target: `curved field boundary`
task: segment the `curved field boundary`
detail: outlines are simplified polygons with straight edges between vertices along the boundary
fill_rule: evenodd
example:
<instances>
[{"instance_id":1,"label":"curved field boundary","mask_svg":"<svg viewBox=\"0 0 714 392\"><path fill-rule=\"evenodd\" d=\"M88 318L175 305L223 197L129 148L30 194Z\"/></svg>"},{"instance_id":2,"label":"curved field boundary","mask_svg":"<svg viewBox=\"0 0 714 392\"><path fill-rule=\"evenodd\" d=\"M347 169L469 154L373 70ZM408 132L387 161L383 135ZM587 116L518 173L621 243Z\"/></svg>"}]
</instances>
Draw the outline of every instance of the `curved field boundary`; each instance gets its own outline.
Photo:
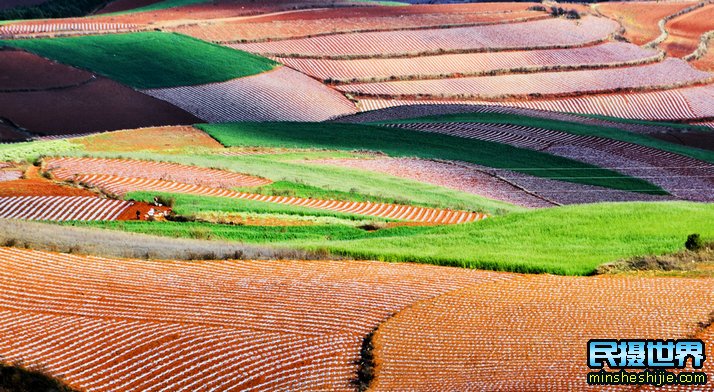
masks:
<instances>
[{"instance_id":1,"label":"curved field boundary","mask_svg":"<svg viewBox=\"0 0 714 392\"><path fill-rule=\"evenodd\" d=\"M587 17L577 23L559 18L551 18L546 20L475 27L423 30L404 32L390 32L360 33L260 43L228 45L234 48L250 52L259 53L273 57L290 57L334 59L386 58L452 53L568 48L591 45L604 41L617 30L617 23L605 18Z\"/></svg>"},{"instance_id":2,"label":"curved field boundary","mask_svg":"<svg viewBox=\"0 0 714 392\"><path fill-rule=\"evenodd\" d=\"M560 98L602 93L654 91L710 83L714 78L711 74L696 70L683 60L668 58L661 62L649 65L610 69L571 71L456 78L441 80L424 80L353 84L338 86L338 90L359 96L407 99L418 97L441 99L445 98L486 100L509 99Z\"/></svg>"},{"instance_id":3,"label":"curved field boundary","mask_svg":"<svg viewBox=\"0 0 714 392\"><path fill-rule=\"evenodd\" d=\"M123 159L83 158L49 158L44 160L44 170L50 172L57 178L65 181L70 180L77 174L92 173L100 173L109 175L155 179L220 188L251 187L272 184L271 180L244 174L222 170L191 166L172 163Z\"/></svg>"},{"instance_id":4,"label":"curved field boundary","mask_svg":"<svg viewBox=\"0 0 714 392\"><path fill-rule=\"evenodd\" d=\"M525 275L513 280L473 286L416 303L380 325L372 340L376 375L370 386L370 391L392 391L396 390L427 391L436 384L446 390L587 390L587 341L595 337L614 336L624 339L665 339L688 338L699 329L699 323L709 319L714 301L714 279L614 277L577 278L542 275ZM548 358L548 361L534 361L533 358Z\"/></svg>"},{"instance_id":5,"label":"curved field boundary","mask_svg":"<svg viewBox=\"0 0 714 392\"><path fill-rule=\"evenodd\" d=\"M305 20L278 21L259 23L245 23L240 20L205 24L201 23L168 28L173 31L209 41L226 44L251 43L330 36L335 35L395 31L411 31L442 28L469 27L532 21L550 18L552 16L539 12L522 10L518 11L460 14L404 15L397 17L362 17L356 16L315 20Z\"/></svg>"},{"instance_id":6,"label":"curved field boundary","mask_svg":"<svg viewBox=\"0 0 714 392\"><path fill-rule=\"evenodd\" d=\"M698 60L702 58L707 54L709 50L709 46L711 42L714 37L714 30L712 30L703 34L700 39L700 42L695 51L682 58L687 61L691 61Z\"/></svg>"},{"instance_id":7,"label":"curved field boundary","mask_svg":"<svg viewBox=\"0 0 714 392\"><path fill-rule=\"evenodd\" d=\"M650 47L652 48L656 47L665 41L669 36L666 26L667 22L678 17L703 7L709 4L713 4L714 0L706 0L691 6L683 9L673 14L667 16L662 19L658 22L658 26L660 30L661 34L657 38L643 46Z\"/></svg>"},{"instance_id":8,"label":"curved field boundary","mask_svg":"<svg viewBox=\"0 0 714 392\"><path fill-rule=\"evenodd\" d=\"M593 6L594 11L599 15L603 15L620 23L623 30L621 34L630 42L637 45L643 45L651 41L659 36L661 32L658 25L659 20L665 17L689 6L696 4L696 1L678 2L627 1L629 2L605 2L597 4Z\"/></svg>"},{"instance_id":9,"label":"curved field boundary","mask_svg":"<svg viewBox=\"0 0 714 392\"><path fill-rule=\"evenodd\" d=\"M130 32L139 30L140 26L134 24L122 23L57 23L52 22L41 24L13 24L0 26L0 36L6 36L18 38L27 37L40 34L57 33L74 33L89 34L101 32Z\"/></svg>"},{"instance_id":10,"label":"curved field boundary","mask_svg":"<svg viewBox=\"0 0 714 392\"><path fill-rule=\"evenodd\" d=\"M711 19L714 18L714 2L703 6L670 21L668 25L669 37L664 41L660 47L672 57L679 57L683 58L695 52L706 36L707 32L714 30L714 24Z\"/></svg>"},{"instance_id":11,"label":"curved field boundary","mask_svg":"<svg viewBox=\"0 0 714 392\"><path fill-rule=\"evenodd\" d=\"M121 195L134 191L152 191L168 193L181 193L215 197L222 197L249 200L332 211L341 213L371 216L390 219L412 221L433 224L458 224L472 222L487 218L485 214L472 212L418 207L392 204L342 201L254 194L229 190L166 181L95 174L75 175L74 180L79 183L98 188L116 195Z\"/></svg>"},{"instance_id":12,"label":"curved field boundary","mask_svg":"<svg viewBox=\"0 0 714 392\"><path fill-rule=\"evenodd\" d=\"M0 218L9 219L38 220L65 221L77 220L82 221L105 220L115 220L134 203L131 202L93 197L57 196L24 196L20 197L0 197Z\"/></svg>"},{"instance_id":13,"label":"curved field boundary","mask_svg":"<svg viewBox=\"0 0 714 392\"><path fill-rule=\"evenodd\" d=\"M507 170L496 169L464 162L436 160L426 160L407 158L379 158L375 159L338 159L322 160L312 163L327 164L373 171L433 184L508 202L513 204L531 208L549 207L559 205L624 201L653 201L672 200L672 196L658 196L617 190L595 186L541 178Z\"/></svg>"},{"instance_id":14,"label":"curved field boundary","mask_svg":"<svg viewBox=\"0 0 714 392\"><path fill-rule=\"evenodd\" d=\"M482 101L436 100L361 99L358 106L361 111L369 111L405 105L418 105L441 104L507 106L545 111L600 115L630 119L669 121L693 120L714 118L714 107L711 103L714 96L714 85L640 93L598 95L560 99L498 102Z\"/></svg>"},{"instance_id":15,"label":"curved field boundary","mask_svg":"<svg viewBox=\"0 0 714 392\"><path fill-rule=\"evenodd\" d=\"M322 121L339 116L357 112L354 104L338 92L307 76L286 67L282 67L273 71L220 83L162 89L142 90L145 94L168 102L208 122L259 121Z\"/></svg>"},{"instance_id":16,"label":"curved field boundary","mask_svg":"<svg viewBox=\"0 0 714 392\"><path fill-rule=\"evenodd\" d=\"M353 381L357 379L357 363L363 338L387 317L412 303L472 284L511 279L512 275L423 265L352 261L348 262L324 261L145 261L86 257L0 247L0 355L7 361L23 360L24 365L40 365L52 375L62 374L69 384L83 390L98 392L158 392L307 390L354 391Z\"/></svg>"},{"instance_id":17,"label":"curved field boundary","mask_svg":"<svg viewBox=\"0 0 714 392\"><path fill-rule=\"evenodd\" d=\"M351 83L360 82L379 82L393 80L417 80L492 75L508 73L517 73L606 68L643 64L663 60L663 54L650 50L645 50L634 45L616 42L608 42L600 45L580 48L504 52L497 55L485 53L458 54L401 59L333 60L286 58L273 59L301 72L327 82Z\"/></svg>"},{"instance_id":18,"label":"curved field boundary","mask_svg":"<svg viewBox=\"0 0 714 392\"><path fill-rule=\"evenodd\" d=\"M591 136L582 136L556 131L515 125L499 124L456 123L418 123L414 124L399 124L390 126L426 132L432 132L467 138L472 138L507 144L517 147L540 151L592 164L599 167L608 168L630 176L640 178L657 185L671 194L684 199L698 201L714 201L714 165L684 156L640 145L609 139Z\"/></svg>"}]
</instances>

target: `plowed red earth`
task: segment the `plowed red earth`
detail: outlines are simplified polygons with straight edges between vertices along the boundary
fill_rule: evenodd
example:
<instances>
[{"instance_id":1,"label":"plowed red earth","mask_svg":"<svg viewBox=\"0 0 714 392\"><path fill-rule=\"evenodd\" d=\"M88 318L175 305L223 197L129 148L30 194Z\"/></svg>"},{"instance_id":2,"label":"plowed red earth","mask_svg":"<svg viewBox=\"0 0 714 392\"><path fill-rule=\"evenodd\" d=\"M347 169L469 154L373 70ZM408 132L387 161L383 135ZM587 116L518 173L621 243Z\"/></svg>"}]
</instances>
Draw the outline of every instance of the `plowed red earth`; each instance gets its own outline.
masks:
<instances>
[{"instance_id":1,"label":"plowed red earth","mask_svg":"<svg viewBox=\"0 0 714 392\"><path fill-rule=\"evenodd\" d=\"M0 248L0 346L0 355L7 361L22 360L26 366L40 366L51 374L60 375L70 384L82 390L121 392L240 390L264 391L291 390L353 391L363 337L390 315L415 302L470 285L510 279L510 275L423 265L369 262L301 261L209 261L195 262L119 260Z\"/></svg>"},{"instance_id":2,"label":"plowed red earth","mask_svg":"<svg viewBox=\"0 0 714 392\"><path fill-rule=\"evenodd\" d=\"M154 24L158 22L189 20L200 20L235 17L287 11L309 8L333 7L333 3L346 5L351 3L347 1L328 2L327 6L323 0L280 0L266 1L244 0L217 0L204 3L160 10L109 16L98 15L95 21L100 22L134 23L141 24ZM74 21L83 19L66 19L66 21Z\"/></svg>"},{"instance_id":3,"label":"plowed red earth","mask_svg":"<svg viewBox=\"0 0 714 392\"><path fill-rule=\"evenodd\" d=\"M0 92L23 90L45 89L63 87L76 85L89 80L93 77L91 73L50 61L39 56L18 50L0 49Z\"/></svg>"},{"instance_id":4,"label":"plowed red earth","mask_svg":"<svg viewBox=\"0 0 714 392\"><path fill-rule=\"evenodd\" d=\"M602 390L587 387L587 340L595 338L641 339L669 339L686 338L697 332L700 322L708 321L714 306L714 279L645 278L615 277L581 278L531 275L509 280L476 285L418 303L399 313L379 327L374 337L375 378L370 391L428 391L438 384L441 390L465 391L488 390L550 391L555 390Z\"/></svg>"},{"instance_id":5,"label":"plowed red earth","mask_svg":"<svg viewBox=\"0 0 714 392\"><path fill-rule=\"evenodd\" d=\"M19 196L96 196L96 194L84 189L67 186L58 185L51 181L43 179L21 179L17 180L0 182L0 197Z\"/></svg>"},{"instance_id":6,"label":"plowed red earth","mask_svg":"<svg viewBox=\"0 0 714 392\"><path fill-rule=\"evenodd\" d=\"M681 57L688 55L695 51L699 45L701 36L706 32L714 30L714 5L708 5L683 15L670 21L666 26L669 33L668 39L664 41L661 46L670 56Z\"/></svg>"},{"instance_id":7,"label":"plowed red earth","mask_svg":"<svg viewBox=\"0 0 714 392\"><path fill-rule=\"evenodd\" d=\"M392 30L410 28L471 24L503 23L548 16L542 12L526 11L526 5L521 5L513 11L465 12L452 11L449 7L445 13L427 13L418 6L410 7L387 7L391 8L399 8L401 12L390 12L383 8L331 9L278 15L274 17L263 17L247 20L228 21L211 25L195 25L179 27L175 31L206 40L221 42L241 40L280 39L313 35L372 30ZM411 9L419 10L410 14Z\"/></svg>"},{"instance_id":8,"label":"plowed red earth","mask_svg":"<svg viewBox=\"0 0 714 392\"><path fill-rule=\"evenodd\" d=\"M639 1L635 2L614 2L602 3L597 6L598 10L603 14L613 19L621 22L626 30L625 37L633 43L640 45L650 42L660 35L660 31L658 25L659 20L667 16L675 13L696 3L697 2L664 2Z\"/></svg>"},{"instance_id":9,"label":"plowed red earth","mask_svg":"<svg viewBox=\"0 0 714 392\"><path fill-rule=\"evenodd\" d=\"M77 87L45 91L0 93L0 106L3 116L8 118L18 125L32 132L43 135L59 135L145 127L149 126L189 124L200 122L196 117L163 101L150 97L110 80L99 78L91 82ZM42 115L38 115L37 108L42 108Z\"/></svg>"},{"instance_id":10,"label":"plowed red earth","mask_svg":"<svg viewBox=\"0 0 714 392\"><path fill-rule=\"evenodd\" d=\"M171 126L167 127L157 127L109 132L73 140L72 142L83 145L84 149L90 151L153 151L170 152L176 150L203 148L225 150L223 146L205 133L190 126Z\"/></svg>"}]
</instances>

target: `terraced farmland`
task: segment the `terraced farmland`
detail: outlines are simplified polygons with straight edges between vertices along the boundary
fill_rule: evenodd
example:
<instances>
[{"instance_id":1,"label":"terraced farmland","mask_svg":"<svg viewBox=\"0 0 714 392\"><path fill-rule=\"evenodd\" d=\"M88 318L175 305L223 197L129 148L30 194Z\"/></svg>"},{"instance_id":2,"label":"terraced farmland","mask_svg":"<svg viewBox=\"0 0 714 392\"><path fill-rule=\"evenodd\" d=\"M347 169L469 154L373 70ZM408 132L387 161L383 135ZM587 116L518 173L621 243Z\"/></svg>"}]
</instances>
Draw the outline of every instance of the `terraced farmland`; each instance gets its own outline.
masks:
<instances>
[{"instance_id":1,"label":"terraced farmland","mask_svg":"<svg viewBox=\"0 0 714 392\"><path fill-rule=\"evenodd\" d=\"M337 0L119 0L110 2L53 0L16 18L0 4L0 81L0 392L48 389L16 385L26 378L56 379L73 390L93 392L246 391L478 391L653 390L645 386L586 386L588 339L703 339L713 358L714 273L714 79L711 1L573 3Z\"/></svg>"},{"instance_id":2,"label":"terraced farmland","mask_svg":"<svg viewBox=\"0 0 714 392\"><path fill-rule=\"evenodd\" d=\"M0 37L9 37L13 38L20 37L33 37L48 34L66 33L81 34L111 33L130 32L138 29L137 25L125 23L44 23L40 24L32 23L23 23L21 24L12 24L4 26L0 26Z\"/></svg>"},{"instance_id":3,"label":"terraced farmland","mask_svg":"<svg viewBox=\"0 0 714 392\"><path fill-rule=\"evenodd\" d=\"M531 49L579 46L602 41L615 31L617 24L605 18L587 17L577 23L561 19L550 19L539 21L498 25L426 30L388 32L360 33L269 42L229 45L237 49L281 57L289 57L293 54L309 57L326 58L342 56L367 57L386 57L399 55L456 51L486 51L512 49Z\"/></svg>"},{"instance_id":4,"label":"terraced farmland","mask_svg":"<svg viewBox=\"0 0 714 392\"><path fill-rule=\"evenodd\" d=\"M359 107L361 111L367 111L405 105L444 104L469 105L502 105L547 111L601 115L629 119L637 119L667 121L693 120L714 117L714 109L710 103L714 93L714 87L710 85L649 92L618 94L593 95L556 99L519 101L510 101L499 103L486 101L454 100L422 100L376 99L368 98L359 100Z\"/></svg>"},{"instance_id":5,"label":"terraced farmland","mask_svg":"<svg viewBox=\"0 0 714 392\"><path fill-rule=\"evenodd\" d=\"M390 97L444 97L490 99L508 97L585 95L590 93L647 90L702 83L711 79L711 75L694 69L685 62L677 59L667 59L659 63L647 65L613 69L542 73L431 80L353 84L337 87L341 91L356 95Z\"/></svg>"},{"instance_id":6,"label":"terraced farmland","mask_svg":"<svg viewBox=\"0 0 714 392\"><path fill-rule=\"evenodd\" d=\"M714 22L711 21L714 16L714 5L710 4L678 17L667 23L666 27L669 34L668 38L663 42L661 46L669 55L677 57L683 57L692 53L696 50L700 42L700 38L706 33L714 30Z\"/></svg>"},{"instance_id":7,"label":"terraced farmland","mask_svg":"<svg viewBox=\"0 0 714 392\"><path fill-rule=\"evenodd\" d=\"M155 179L125 177L97 174L74 175L73 180L80 183L99 188L113 195L123 195L130 192L141 191L148 191L168 193L177 193L257 201L313 209L333 211L338 213L371 216L399 220L412 221L433 224L458 224L485 219L487 215L474 212L427 208L401 205L365 202L355 202L281 196L275 196L249 193Z\"/></svg>"},{"instance_id":8,"label":"terraced farmland","mask_svg":"<svg viewBox=\"0 0 714 392\"><path fill-rule=\"evenodd\" d=\"M365 8L321 9L307 12L283 14L265 17L197 25L186 25L175 28L174 31L208 41L219 42L237 42L285 39L356 32L394 30L467 25L482 25L515 22L546 18L546 13L526 10L526 4L506 3L503 11L493 10L478 12L484 8L471 4L464 5L464 12L450 12L434 13L430 10L445 8L431 5L415 7L393 7L395 12L388 12L383 8L371 7Z\"/></svg>"},{"instance_id":9,"label":"terraced farmland","mask_svg":"<svg viewBox=\"0 0 714 392\"><path fill-rule=\"evenodd\" d=\"M392 313L415 301L428 298L466 285L509 278L495 273L370 262L251 261L155 262L84 257L1 248L1 273L0 315L4 321L0 327L0 353L10 361L22 358L24 363L41 365L52 374L62 374L69 384L89 391L122 391L199 390L239 388L249 390L300 389L352 390L363 336ZM280 305L289 299L291 307Z\"/></svg>"},{"instance_id":10,"label":"terraced farmland","mask_svg":"<svg viewBox=\"0 0 714 392\"><path fill-rule=\"evenodd\" d=\"M145 94L161 99L183 109L208 122L253 121L322 121L339 116L357 112L355 106L341 94L296 71L283 67L268 73L236 79L227 82L211 84L161 89L143 90ZM295 95L296 88L302 93Z\"/></svg>"},{"instance_id":11,"label":"terraced farmland","mask_svg":"<svg viewBox=\"0 0 714 392\"><path fill-rule=\"evenodd\" d=\"M133 203L119 200L103 199L95 197L59 196L22 196L18 197L0 197L0 218L7 219L40 220L64 221L75 220L114 220L132 205Z\"/></svg>"},{"instance_id":12,"label":"terraced farmland","mask_svg":"<svg viewBox=\"0 0 714 392\"><path fill-rule=\"evenodd\" d=\"M491 53L474 53L394 59L332 60L289 58L276 58L276 60L292 68L322 80L347 82L356 80L365 82L385 79L406 78L434 78L448 76L485 74L491 72L508 71L562 69L601 66L605 67L615 64L645 62L657 56L655 51L642 49L633 45L613 42L584 48L519 51L509 51L495 55Z\"/></svg>"},{"instance_id":13,"label":"terraced farmland","mask_svg":"<svg viewBox=\"0 0 714 392\"><path fill-rule=\"evenodd\" d=\"M696 1L656 2L640 1L626 2L610 2L599 4L595 7L603 14L622 23L625 30L624 36L633 43L639 45L643 45L656 39L660 34L660 30L658 24L663 18L672 15L697 3Z\"/></svg>"},{"instance_id":14,"label":"terraced farmland","mask_svg":"<svg viewBox=\"0 0 714 392\"><path fill-rule=\"evenodd\" d=\"M522 126L493 124L463 123L417 123L392 125L404 128L497 142L538 151L542 151L604 167L612 168L616 171L647 180L663 188L671 194L684 199L702 201L714 201L714 194L708 191L714 187L714 167L711 163L635 144L592 136L581 136L568 133Z\"/></svg>"},{"instance_id":15,"label":"terraced farmland","mask_svg":"<svg viewBox=\"0 0 714 392\"><path fill-rule=\"evenodd\" d=\"M624 339L662 339L685 338L697 331L699 322L709 321L714 281L710 279L582 278L571 279L549 276L524 276L515 279L472 286L418 303L396 315L378 328L374 336L375 379L370 387L376 391L404 390L425 391L437 383L451 390L507 389L568 390L585 388L587 367L578 365L586 362L586 341L593 336L618 336ZM532 363L533 356L544 356L560 363L556 368L548 362ZM519 377L512 376L517 370Z\"/></svg>"},{"instance_id":16,"label":"terraced farmland","mask_svg":"<svg viewBox=\"0 0 714 392\"><path fill-rule=\"evenodd\" d=\"M71 180L78 174L94 173L117 176L138 177L210 187L219 188L252 187L270 184L273 181L253 176L221 170L204 168L161 162L155 162L119 159L75 158L53 158L44 160L44 169L52 173L53 177L63 180Z\"/></svg>"}]
</instances>

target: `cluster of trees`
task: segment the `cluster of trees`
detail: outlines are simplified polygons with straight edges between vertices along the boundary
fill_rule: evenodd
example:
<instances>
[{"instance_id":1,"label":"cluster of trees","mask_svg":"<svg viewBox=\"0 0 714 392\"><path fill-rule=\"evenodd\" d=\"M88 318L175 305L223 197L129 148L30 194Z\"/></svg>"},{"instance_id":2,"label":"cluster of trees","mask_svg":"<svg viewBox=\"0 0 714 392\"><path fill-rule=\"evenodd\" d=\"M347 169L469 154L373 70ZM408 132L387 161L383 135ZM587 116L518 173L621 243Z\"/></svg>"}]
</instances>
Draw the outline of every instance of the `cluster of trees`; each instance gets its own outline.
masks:
<instances>
[{"instance_id":1,"label":"cluster of trees","mask_svg":"<svg viewBox=\"0 0 714 392\"><path fill-rule=\"evenodd\" d=\"M536 5L528 8L528 10L535 11L549 12L552 16L557 17L564 17L568 19L580 19L580 14L576 10L572 9L568 10L561 7L552 6L549 10L543 5Z\"/></svg>"},{"instance_id":2,"label":"cluster of trees","mask_svg":"<svg viewBox=\"0 0 714 392\"><path fill-rule=\"evenodd\" d=\"M109 1L106 0L49 0L38 5L30 6L20 6L3 10L0 10L0 20L33 19L59 18L84 16L99 8Z\"/></svg>"}]
</instances>

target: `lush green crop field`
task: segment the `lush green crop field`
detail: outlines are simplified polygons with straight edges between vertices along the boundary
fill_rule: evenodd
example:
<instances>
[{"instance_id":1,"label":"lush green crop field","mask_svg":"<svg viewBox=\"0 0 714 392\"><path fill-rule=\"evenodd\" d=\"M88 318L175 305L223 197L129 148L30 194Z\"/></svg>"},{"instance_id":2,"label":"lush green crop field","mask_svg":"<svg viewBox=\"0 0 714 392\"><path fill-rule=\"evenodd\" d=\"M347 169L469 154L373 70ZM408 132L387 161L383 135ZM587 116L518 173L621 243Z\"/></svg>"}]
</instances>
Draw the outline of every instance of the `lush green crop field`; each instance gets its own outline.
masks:
<instances>
[{"instance_id":1,"label":"lush green crop field","mask_svg":"<svg viewBox=\"0 0 714 392\"><path fill-rule=\"evenodd\" d=\"M349 220L363 220L372 218L359 215L317 209L251 200L224 198L220 197L210 197L182 194L174 194L155 192L133 192L126 195L124 199L148 202L152 202L155 196L159 196L167 200L174 199L173 210L178 215L193 217L201 213L218 212L226 214L273 214L292 215L302 217L332 217ZM373 218L377 221L386 221L385 219Z\"/></svg>"},{"instance_id":2,"label":"lush green crop field","mask_svg":"<svg viewBox=\"0 0 714 392\"><path fill-rule=\"evenodd\" d=\"M459 209L495 214L499 214L522 209L510 204L476 195L402 178L361 170L311 164L305 159L312 159L354 156L347 153L326 151L322 152L290 153L273 156L243 156L229 157L217 155L165 155L153 153L94 153L88 154L77 152L67 155L118 158L118 157L169 162L228 170L256 175L276 181L285 181L304 184L311 188L318 188L322 189L314 194L305 187L300 191L301 195L316 198L325 192L354 193L378 199L394 200L400 204L410 204L428 207Z\"/></svg>"},{"instance_id":3,"label":"lush green crop field","mask_svg":"<svg viewBox=\"0 0 714 392\"><path fill-rule=\"evenodd\" d=\"M714 239L714 205L682 202L664 202L660 203L611 203L562 207L513 213L470 224L435 227L402 227L369 232L343 226L311 226L296 228L271 228L239 227L205 224L183 228L178 223L83 223L83 225L170 236L195 237L197 233L208 233L218 239L271 244L280 247L294 247L363 259L372 259L388 261L405 261L529 273L549 273L571 275L585 275L591 273L598 265L629 257L671 253L682 250L688 234L699 233L706 239Z\"/></svg>"},{"instance_id":4,"label":"lush green crop field","mask_svg":"<svg viewBox=\"0 0 714 392\"><path fill-rule=\"evenodd\" d=\"M0 144L0 162L5 161L15 162L32 161L42 156L49 155L61 155L80 150L79 146L73 144L66 140L54 140L52 141L39 141L8 144Z\"/></svg>"},{"instance_id":5,"label":"lush green crop field","mask_svg":"<svg viewBox=\"0 0 714 392\"><path fill-rule=\"evenodd\" d=\"M700 149L667 142L644 134L639 134L616 128L587 125L576 123L522 116L511 114L489 113L468 113L462 114L423 117L414 119L392 121L383 123L416 123L425 122L429 123L452 122L473 122L493 124L509 124L540 128L580 135L602 137L646 146L714 163L714 151ZM660 125L655 123L641 122L650 125ZM703 127L694 127L698 129Z\"/></svg>"},{"instance_id":6,"label":"lush green crop field","mask_svg":"<svg viewBox=\"0 0 714 392\"><path fill-rule=\"evenodd\" d=\"M95 72L135 88L144 89L171 87L219 82L260 73L276 68L277 63L263 57L213 44L175 33L147 32L136 33L41 39L0 41L1 44L20 48L57 61Z\"/></svg>"},{"instance_id":7,"label":"lush green crop field","mask_svg":"<svg viewBox=\"0 0 714 392\"><path fill-rule=\"evenodd\" d=\"M518 148L503 144L414 131L365 125L321 123L229 123L225 124L203 124L198 126L226 146L247 146L305 148L320 148L344 150L363 150L380 151L392 156L463 161L495 168L507 169L541 177L618 189L655 194L666 194L663 190L653 184L609 170L540 152Z\"/></svg>"}]
</instances>

